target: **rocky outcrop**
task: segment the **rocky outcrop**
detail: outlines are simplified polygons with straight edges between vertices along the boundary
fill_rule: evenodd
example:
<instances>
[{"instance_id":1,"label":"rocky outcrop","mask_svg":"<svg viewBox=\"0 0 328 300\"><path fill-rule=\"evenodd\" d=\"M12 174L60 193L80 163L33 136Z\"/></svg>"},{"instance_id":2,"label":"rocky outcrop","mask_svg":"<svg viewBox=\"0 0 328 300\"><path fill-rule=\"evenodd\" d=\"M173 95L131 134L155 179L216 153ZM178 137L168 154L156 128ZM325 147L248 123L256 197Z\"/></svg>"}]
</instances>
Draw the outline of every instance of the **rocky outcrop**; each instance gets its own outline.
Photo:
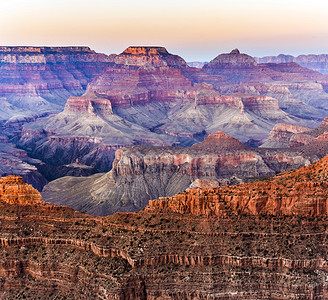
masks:
<instances>
[{"instance_id":1,"label":"rocky outcrop","mask_svg":"<svg viewBox=\"0 0 328 300\"><path fill-rule=\"evenodd\" d=\"M87 178L80 178L64 177L49 183L44 189L42 194L45 200L56 204L67 205L80 211L98 215L105 215L120 211L136 211L145 207L149 200L162 196L173 195L190 187L205 186L216 186L236 184L252 181L256 179L271 176L279 172L300 167L318 159L321 156L314 156L315 152L304 154L300 151L261 150L247 147L234 138L220 132L207 136L204 141L187 148L136 146L122 148L116 151L112 170L106 174L93 175Z\"/></svg>"},{"instance_id":2,"label":"rocky outcrop","mask_svg":"<svg viewBox=\"0 0 328 300\"><path fill-rule=\"evenodd\" d=\"M324 179L328 176L327 172L328 156L326 156L318 162L310 166L304 167L298 170L280 174L278 176L268 180L225 188L217 189L193 189L169 198L163 198L151 201L147 209L166 210L183 214L188 213L198 215L217 215L222 216L233 213L259 215L259 214L309 216L328 216L326 193L327 185Z\"/></svg>"},{"instance_id":3,"label":"rocky outcrop","mask_svg":"<svg viewBox=\"0 0 328 300\"><path fill-rule=\"evenodd\" d=\"M101 218L83 214L67 208L45 204L22 205L0 202L0 273L1 299L23 298L41 298L54 299L59 298L126 299L210 299L261 299L265 298L286 299L316 299L325 298L328 292L326 281L327 262L325 256L327 250L326 213L323 204L326 200L327 157L320 162L297 171L282 174L275 178L256 183L218 189L197 189L168 199L159 199L150 203L149 207L137 213L118 213L112 216ZM216 197L225 197L227 201L217 201ZM275 205L278 197L282 197L279 205ZM266 198L264 191L271 195ZM283 197L291 197L288 202ZM267 189L270 184L272 189Z\"/></svg>"},{"instance_id":4,"label":"rocky outcrop","mask_svg":"<svg viewBox=\"0 0 328 300\"><path fill-rule=\"evenodd\" d=\"M6 137L2 137L2 142L0 142L0 159L1 163L0 170L0 177L6 176L10 174L18 175L23 177L24 181L32 185L40 191L41 191L44 185L48 183L48 182L40 173L35 165L40 161L29 158L27 154L24 150L18 148L12 143L10 143Z\"/></svg>"},{"instance_id":5,"label":"rocky outcrop","mask_svg":"<svg viewBox=\"0 0 328 300\"><path fill-rule=\"evenodd\" d=\"M143 66L149 64L153 65L158 67L163 66L175 67L179 68L187 66L186 62L182 58L177 55L173 55L168 52L164 47L156 47L152 46L148 47L144 46L130 46L120 54L116 56L114 60L116 64L120 64L132 66Z\"/></svg>"},{"instance_id":6,"label":"rocky outcrop","mask_svg":"<svg viewBox=\"0 0 328 300\"><path fill-rule=\"evenodd\" d=\"M260 147L269 148L284 148L295 147L299 146L304 145L314 138L311 134L307 134L312 130L309 128L297 125L279 123L271 130L268 140Z\"/></svg>"},{"instance_id":7,"label":"rocky outcrop","mask_svg":"<svg viewBox=\"0 0 328 300\"><path fill-rule=\"evenodd\" d=\"M23 181L22 177L12 175L10 176L0 178L0 200L9 204L18 204L23 205L27 204L29 205L41 202L41 194L35 189L30 185L24 182Z\"/></svg>"},{"instance_id":8,"label":"rocky outcrop","mask_svg":"<svg viewBox=\"0 0 328 300\"><path fill-rule=\"evenodd\" d=\"M304 149L311 147L311 145L319 143L321 147L325 147L327 143L326 144L325 134L328 130L328 118L325 118L322 122L317 128L313 129L297 125L285 124L277 124L272 130L269 135L268 140L260 147L267 148L281 148L298 147L303 146ZM313 154L319 151L314 149L313 149Z\"/></svg>"},{"instance_id":9,"label":"rocky outcrop","mask_svg":"<svg viewBox=\"0 0 328 300\"><path fill-rule=\"evenodd\" d=\"M245 68L251 68L256 66L257 64L254 58L246 54L241 54L239 50L235 49L230 52L231 53L225 54L220 54L206 65L204 67L205 70L209 70L219 68L217 69L226 68L233 68L235 67L240 68L241 66Z\"/></svg>"}]
</instances>

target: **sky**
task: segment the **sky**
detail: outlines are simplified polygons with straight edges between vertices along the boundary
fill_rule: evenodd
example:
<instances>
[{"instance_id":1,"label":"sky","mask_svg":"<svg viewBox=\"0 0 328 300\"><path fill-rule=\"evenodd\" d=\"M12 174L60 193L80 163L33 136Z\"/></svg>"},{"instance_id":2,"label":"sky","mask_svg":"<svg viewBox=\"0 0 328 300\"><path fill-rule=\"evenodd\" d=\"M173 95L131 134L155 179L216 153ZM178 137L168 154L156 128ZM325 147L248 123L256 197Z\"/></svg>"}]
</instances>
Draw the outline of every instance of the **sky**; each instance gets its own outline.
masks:
<instances>
[{"instance_id":1,"label":"sky","mask_svg":"<svg viewBox=\"0 0 328 300\"><path fill-rule=\"evenodd\" d=\"M277 55L281 53L295 55L328 53L328 0L230 0L226 1L216 0L167 0L163 1L149 0L10 0L0 0L1 7L0 16L0 45L5 46L23 45L34 46L88 46L100 53L120 53L130 45L165 46L170 53L181 55L186 61L209 61L219 54L237 48L242 52L254 56Z\"/></svg>"}]
</instances>

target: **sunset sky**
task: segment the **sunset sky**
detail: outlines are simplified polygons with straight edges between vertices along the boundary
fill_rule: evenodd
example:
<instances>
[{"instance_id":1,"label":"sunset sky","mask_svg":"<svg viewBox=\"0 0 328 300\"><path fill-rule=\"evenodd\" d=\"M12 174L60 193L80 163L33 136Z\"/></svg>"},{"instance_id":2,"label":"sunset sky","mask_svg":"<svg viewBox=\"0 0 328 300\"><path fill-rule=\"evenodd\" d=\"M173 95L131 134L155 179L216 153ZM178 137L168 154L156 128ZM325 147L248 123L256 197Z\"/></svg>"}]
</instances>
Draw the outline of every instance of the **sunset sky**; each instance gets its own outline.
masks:
<instances>
[{"instance_id":1,"label":"sunset sky","mask_svg":"<svg viewBox=\"0 0 328 300\"><path fill-rule=\"evenodd\" d=\"M282 53L289 54L328 53L328 4L326 0L299 1L293 0L231 0L227 1L213 0L167 0L163 1L145 0L113 0L1 0L0 23L0 45L28 45L43 46L86 45L99 52L110 53L120 53L130 45L154 45L165 46L169 52L180 55L188 61L208 61L220 53L227 52L236 47L245 53L256 56L275 55Z\"/></svg>"}]
</instances>

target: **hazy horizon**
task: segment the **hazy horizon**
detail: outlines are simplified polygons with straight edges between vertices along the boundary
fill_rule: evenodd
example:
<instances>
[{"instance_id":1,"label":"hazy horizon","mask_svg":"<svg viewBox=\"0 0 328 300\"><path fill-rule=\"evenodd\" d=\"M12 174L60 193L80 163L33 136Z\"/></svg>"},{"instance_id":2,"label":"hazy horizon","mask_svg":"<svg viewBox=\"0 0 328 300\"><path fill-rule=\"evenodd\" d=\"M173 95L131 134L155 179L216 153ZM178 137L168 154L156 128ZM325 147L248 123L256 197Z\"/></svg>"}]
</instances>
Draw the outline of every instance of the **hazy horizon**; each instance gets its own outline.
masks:
<instances>
[{"instance_id":1,"label":"hazy horizon","mask_svg":"<svg viewBox=\"0 0 328 300\"><path fill-rule=\"evenodd\" d=\"M236 0L227 2L211 0L198 1L190 0L157 2L146 0L136 2L131 0L110 1L102 0L87 1L83 0L57 0L53 1L37 0L3 0L0 15L0 46L88 46L95 51L108 54L121 52L130 45L164 46L170 53L182 56L187 61L209 61L219 54L229 52L236 47L243 53L259 57L271 55L288 54L296 56L302 54L317 54L328 53L328 3L322 0L307 1L303 0L264 0L260 2L253 0Z\"/></svg>"}]
</instances>

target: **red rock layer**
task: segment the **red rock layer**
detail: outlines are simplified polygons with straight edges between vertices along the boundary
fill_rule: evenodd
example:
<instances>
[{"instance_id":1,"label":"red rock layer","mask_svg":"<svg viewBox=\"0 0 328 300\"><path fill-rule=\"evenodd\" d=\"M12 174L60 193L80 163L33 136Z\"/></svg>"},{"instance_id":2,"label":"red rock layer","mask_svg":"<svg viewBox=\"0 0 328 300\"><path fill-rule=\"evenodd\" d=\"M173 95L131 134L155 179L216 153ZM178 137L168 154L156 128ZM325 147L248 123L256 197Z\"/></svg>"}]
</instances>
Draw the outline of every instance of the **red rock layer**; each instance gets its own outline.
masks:
<instances>
[{"instance_id":1,"label":"red rock layer","mask_svg":"<svg viewBox=\"0 0 328 300\"><path fill-rule=\"evenodd\" d=\"M150 46L152 47L138 46L130 46L115 58L115 63L118 64L141 66L145 65L150 64L154 66L162 66L179 67L179 68L187 66L186 62L179 56L170 54L164 47L158 47Z\"/></svg>"},{"instance_id":2,"label":"red rock layer","mask_svg":"<svg viewBox=\"0 0 328 300\"><path fill-rule=\"evenodd\" d=\"M65 106L65 111L67 112L80 113L86 113L92 116L97 114L104 115L109 115L113 114L112 107L110 100L106 99L102 99L99 97L91 97L91 94L90 96L76 97L70 97L67 102Z\"/></svg>"},{"instance_id":3,"label":"red rock layer","mask_svg":"<svg viewBox=\"0 0 328 300\"><path fill-rule=\"evenodd\" d=\"M31 185L27 184L23 181L22 177L11 175L13 176L9 176L0 178L0 200L5 202L9 204L29 204L29 205L41 202L41 194L35 189Z\"/></svg>"},{"instance_id":4,"label":"red rock layer","mask_svg":"<svg viewBox=\"0 0 328 300\"><path fill-rule=\"evenodd\" d=\"M188 213L178 214L166 209L164 213L157 209L149 209L136 213L126 214L122 213L104 218L97 218L76 212L68 208L48 205L19 205L0 202L0 295L1 299L26 298L46 298L113 299L218 299L222 300L253 299L325 299L328 293L328 289L325 281L328 268L326 260L327 246L324 242L327 238L327 218L295 215L291 216L251 215L238 208L223 216L196 216ZM321 183L325 177L320 175L320 164L312 165L316 180ZM302 192L308 192L312 189L311 185L303 186ZM296 180L300 174L307 175L303 172L289 175ZM195 209L201 204L195 201Z\"/></svg>"},{"instance_id":5,"label":"red rock layer","mask_svg":"<svg viewBox=\"0 0 328 300\"><path fill-rule=\"evenodd\" d=\"M281 215L316 216L328 216L327 189L328 185L325 180L328 176L327 168L328 166L328 155L318 162L310 166L301 168L301 169L287 173L283 173L269 180L257 182L224 188L195 190L189 190L181 194L171 197L151 201L147 209L153 209L166 210L181 213L189 213L197 215L218 215L220 216L232 213L238 214L242 213L256 215L260 214Z\"/></svg>"}]
</instances>

